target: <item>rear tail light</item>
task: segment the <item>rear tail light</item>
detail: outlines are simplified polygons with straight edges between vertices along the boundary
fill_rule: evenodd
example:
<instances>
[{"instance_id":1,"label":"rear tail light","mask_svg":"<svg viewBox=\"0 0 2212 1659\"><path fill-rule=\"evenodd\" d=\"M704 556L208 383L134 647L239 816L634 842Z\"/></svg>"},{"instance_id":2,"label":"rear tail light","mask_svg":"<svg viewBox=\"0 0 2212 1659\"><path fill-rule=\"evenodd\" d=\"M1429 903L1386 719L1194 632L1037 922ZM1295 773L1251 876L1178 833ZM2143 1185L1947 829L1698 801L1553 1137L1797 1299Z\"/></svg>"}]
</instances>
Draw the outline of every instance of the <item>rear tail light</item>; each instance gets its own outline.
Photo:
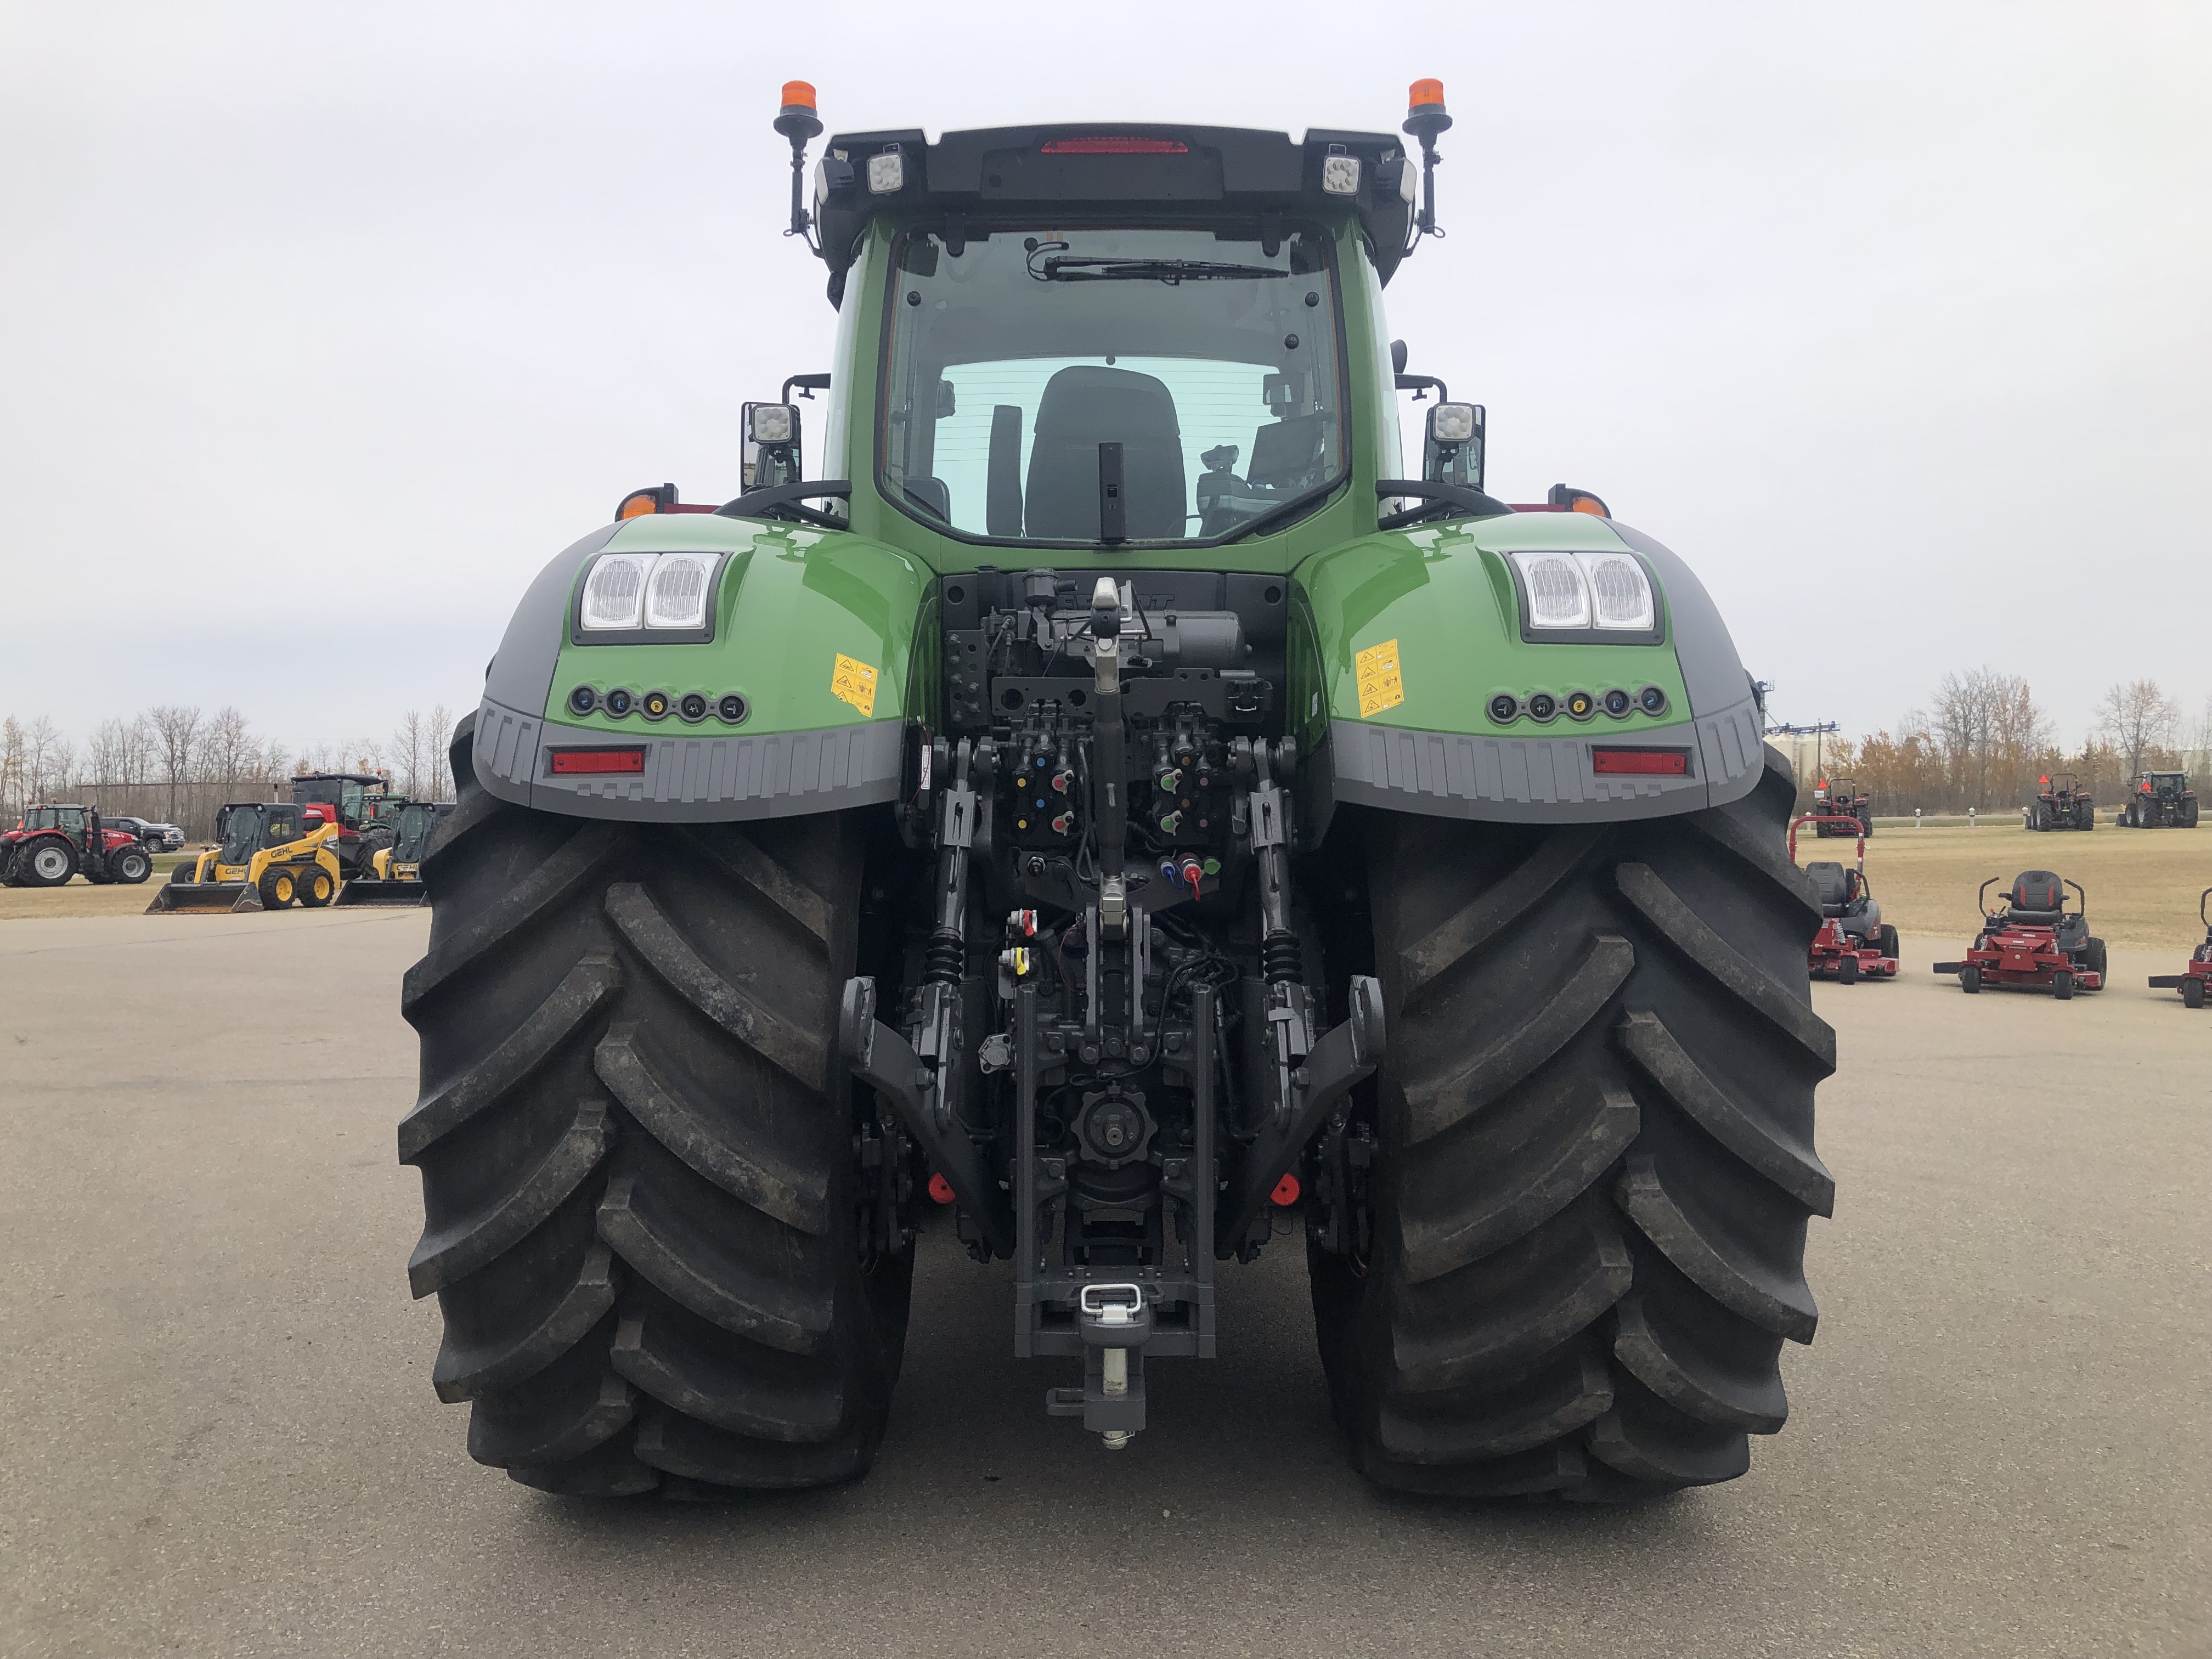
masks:
<instances>
[{"instance_id":1,"label":"rear tail light","mask_svg":"<svg viewBox=\"0 0 2212 1659\"><path fill-rule=\"evenodd\" d=\"M583 775L644 773L646 751L642 747L619 748L558 748L549 751L549 772L553 775Z\"/></svg>"},{"instance_id":2,"label":"rear tail light","mask_svg":"<svg viewBox=\"0 0 2212 1659\"><path fill-rule=\"evenodd\" d=\"M1592 750L1593 773L1601 775L1664 775L1684 776L1687 775L1687 751L1684 750L1599 748Z\"/></svg>"},{"instance_id":3,"label":"rear tail light","mask_svg":"<svg viewBox=\"0 0 2212 1659\"><path fill-rule=\"evenodd\" d=\"M1052 140L1041 146L1042 155L1142 155L1188 154L1188 144L1177 140L1126 136L1094 136Z\"/></svg>"}]
</instances>

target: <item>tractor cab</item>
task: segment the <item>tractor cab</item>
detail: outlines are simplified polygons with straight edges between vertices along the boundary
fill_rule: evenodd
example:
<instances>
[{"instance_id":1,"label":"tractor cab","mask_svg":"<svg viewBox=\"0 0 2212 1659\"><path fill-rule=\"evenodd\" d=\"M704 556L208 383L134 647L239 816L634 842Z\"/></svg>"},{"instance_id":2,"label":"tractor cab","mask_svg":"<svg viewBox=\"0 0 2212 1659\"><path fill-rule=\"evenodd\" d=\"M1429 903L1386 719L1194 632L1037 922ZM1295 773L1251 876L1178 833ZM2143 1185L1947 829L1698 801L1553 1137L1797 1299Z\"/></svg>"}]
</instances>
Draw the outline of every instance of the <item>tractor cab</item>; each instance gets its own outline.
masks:
<instances>
[{"instance_id":1,"label":"tractor cab","mask_svg":"<svg viewBox=\"0 0 2212 1659\"><path fill-rule=\"evenodd\" d=\"M374 818L377 803L388 795L389 780L380 773L313 773L295 776L291 781L291 803L296 806L319 803L335 808L337 821L347 830L360 830L365 819Z\"/></svg>"},{"instance_id":2,"label":"tractor cab","mask_svg":"<svg viewBox=\"0 0 2212 1659\"><path fill-rule=\"evenodd\" d=\"M291 781L292 803L302 806L320 806L331 813L340 831L331 844L344 878L350 878L366 869L377 849L390 845L390 833L383 817L405 798L390 793L388 779L380 774L317 773L295 776Z\"/></svg>"}]
</instances>

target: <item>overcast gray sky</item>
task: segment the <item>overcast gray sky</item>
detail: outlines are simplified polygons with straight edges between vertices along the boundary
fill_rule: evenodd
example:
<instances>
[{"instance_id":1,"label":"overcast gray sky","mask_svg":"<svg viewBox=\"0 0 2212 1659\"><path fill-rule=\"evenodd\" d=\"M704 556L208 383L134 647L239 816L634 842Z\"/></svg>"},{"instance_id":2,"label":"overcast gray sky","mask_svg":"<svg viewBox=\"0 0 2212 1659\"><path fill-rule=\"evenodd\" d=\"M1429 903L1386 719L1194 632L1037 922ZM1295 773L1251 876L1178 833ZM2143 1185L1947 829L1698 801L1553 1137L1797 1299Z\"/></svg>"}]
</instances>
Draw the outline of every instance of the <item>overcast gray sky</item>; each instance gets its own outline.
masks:
<instances>
[{"instance_id":1,"label":"overcast gray sky","mask_svg":"<svg viewBox=\"0 0 2212 1659\"><path fill-rule=\"evenodd\" d=\"M831 131L1097 118L1395 129L1415 76L1441 76L1455 118L1439 184L1448 240L1426 246L1388 293L1415 362L1489 406L1493 489L1526 501L1560 479L1590 488L1699 569L1786 717L1869 729L1923 702L1944 668L1983 663L2027 675L2070 740L2110 681L2153 672L2197 710L2212 691L2212 532L2203 501L2212 443L2212 7L2201 3L1739 5L961 4L109 4L6 0L0 27L0 712L52 714L74 734L153 702L234 702L281 742L384 733L410 704L471 707L512 603L539 566L636 486L672 478L690 501L735 494L738 406L827 362L833 323L817 264L781 236L786 152L769 125L784 79L813 80Z\"/></svg>"}]
</instances>

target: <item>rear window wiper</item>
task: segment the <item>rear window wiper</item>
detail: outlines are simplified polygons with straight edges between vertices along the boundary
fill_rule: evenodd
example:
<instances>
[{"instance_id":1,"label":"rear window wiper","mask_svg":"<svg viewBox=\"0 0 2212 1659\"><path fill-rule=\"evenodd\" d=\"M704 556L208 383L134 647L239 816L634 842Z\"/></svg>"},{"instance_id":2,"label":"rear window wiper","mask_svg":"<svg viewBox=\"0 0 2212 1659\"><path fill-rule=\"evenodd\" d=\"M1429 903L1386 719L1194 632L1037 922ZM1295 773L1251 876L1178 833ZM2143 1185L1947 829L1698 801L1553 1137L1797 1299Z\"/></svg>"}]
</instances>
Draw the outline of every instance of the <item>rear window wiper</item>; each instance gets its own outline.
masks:
<instances>
[{"instance_id":1,"label":"rear window wiper","mask_svg":"<svg viewBox=\"0 0 2212 1659\"><path fill-rule=\"evenodd\" d=\"M1185 281L1261 279L1284 277L1292 274L1286 270L1237 263L1137 257L1084 256L1060 253L1039 258L1052 245L1047 244L1032 253L1028 262L1029 273L1036 280L1050 282L1106 281L1158 281L1172 286Z\"/></svg>"},{"instance_id":2,"label":"rear window wiper","mask_svg":"<svg viewBox=\"0 0 2212 1659\"><path fill-rule=\"evenodd\" d=\"M1234 530L1227 538L1231 541L1241 540L1266 532L1291 520L1314 506L1340 487L1344 481L1341 477L1285 499Z\"/></svg>"}]
</instances>

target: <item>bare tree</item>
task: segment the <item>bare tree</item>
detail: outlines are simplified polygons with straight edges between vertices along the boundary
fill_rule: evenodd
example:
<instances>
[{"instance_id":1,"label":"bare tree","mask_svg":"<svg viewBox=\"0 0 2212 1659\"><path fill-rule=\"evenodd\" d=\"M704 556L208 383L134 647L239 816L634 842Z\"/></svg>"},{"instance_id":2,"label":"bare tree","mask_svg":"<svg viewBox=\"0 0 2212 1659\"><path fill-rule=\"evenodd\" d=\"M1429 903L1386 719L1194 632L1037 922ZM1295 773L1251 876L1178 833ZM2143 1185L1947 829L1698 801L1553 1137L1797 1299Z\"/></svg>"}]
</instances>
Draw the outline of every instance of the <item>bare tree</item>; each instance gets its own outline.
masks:
<instances>
[{"instance_id":1,"label":"bare tree","mask_svg":"<svg viewBox=\"0 0 2212 1659\"><path fill-rule=\"evenodd\" d=\"M420 710L410 708L392 736L391 756L401 791L412 799L422 799L426 771L425 750L428 734L427 723Z\"/></svg>"},{"instance_id":2,"label":"bare tree","mask_svg":"<svg viewBox=\"0 0 2212 1659\"><path fill-rule=\"evenodd\" d=\"M2131 787L2136 775L2143 769L2147 751L2169 744L2180 721L2180 707L2152 680L2147 678L2124 684L2117 683L2109 689L2097 710L2098 729L2123 758L2125 782Z\"/></svg>"},{"instance_id":3,"label":"bare tree","mask_svg":"<svg viewBox=\"0 0 2212 1659\"><path fill-rule=\"evenodd\" d=\"M19 811L27 802L27 733L16 718L11 714L0 721L0 811Z\"/></svg>"},{"instance_id":4,"label":"bare tree","mask_svg":"<svg viewBox=\"0 0 2212 1659\"><path fill-rule=\"evenodd\" d=\"M2209 695L2195 721L2186 747L2185 765L2196 779L2203 780L2212 775L2212 695Z\"/></svg>"},{"instance_id":5,"label":"bare tree","mask_svg":"<svg viewBox=\"0 0 2212 1659\"><path fill-rule=\"evenodd\" d=\"M73 748L50 717L40 715L33 721L26 734L27 801L49 798L61 787L73 757Z\"/></svg>"},{"instance_id":6,"label":"bare tree","mask_svg":"<svg viewBox=\"0 0 2212 1659\"><path fill-rule=\"evenodd\" d=\"M209 721L200 745L200 771L207 781L225 785L253 777L260 755L259 744L246 716L235 706L225 705Z\"/></svg>"},{"instance_id":7,"label":"bare tree","mask_svg":"<svg viewBox=\"0 0 2212 1659\"><path fill-rule=\"evenodd\" d=\"M87 746L86 763L93 781L105 783L126 781L129 722L116 717L102 722L95 730Z\"/></svg>"},{"instance_id":8,"label":"bare tree","mask_svg":"<svg viewBox=\"0 0 2212 1659\"><path fill-rule=\"evenodd\" d=\"M162 704L149 710L145 717L153 734L159 764L168 789L167 816L173 823L177 818L177 789L192 780L203 723L198 708Z\"/></svg>"},{"instance_id":9,"label":"bare tree","mask_svg":"<svg viewBox=\"0 0 2212 1659\"><path fill-rule=\"evenodd\" d=\"M2010 801L2035 775L2037 761L2052 746L2051 722L2036 705L2026 679L1984 667L1946 674L1938 687L1932 719L1933 736L1943 758L1955 805L1986 808L1997 799Z\"/></svg>"},{"instance_id":10,"label":"bare tree","mask_svg":"<svg viewBox=\"0 0 2212 1659\"><path fill-rule=\"evenodd\" d=\"M428 757L429 771L429 798L439 801L453 798L454 782L450 771L449 755L453 724L453 715L446 705L441 703L434 707L429 718L427 736ZM2208 710L2212 710L2212 703L2208 703Z\"/></svg>"}]
</instances>

